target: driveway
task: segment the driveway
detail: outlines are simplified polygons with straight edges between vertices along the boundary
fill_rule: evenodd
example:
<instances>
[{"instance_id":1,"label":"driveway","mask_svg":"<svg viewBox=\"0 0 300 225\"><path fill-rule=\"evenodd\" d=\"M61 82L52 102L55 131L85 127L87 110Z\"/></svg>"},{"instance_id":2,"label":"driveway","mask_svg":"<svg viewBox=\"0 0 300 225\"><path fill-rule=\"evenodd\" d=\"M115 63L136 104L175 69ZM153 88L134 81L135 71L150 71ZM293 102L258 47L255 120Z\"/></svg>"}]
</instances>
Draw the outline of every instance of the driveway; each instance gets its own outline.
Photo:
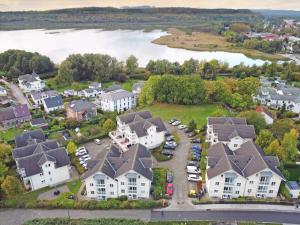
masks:
<instances>
[{"instance_id":1,"label":"driveway","mask_svg":"<svg viewBox=\"0 0 300 225\"><path fill-rule=\"evenodd\" d=\"M108 147L110 146L111 142L112 141L108 138L103 138L105 139L101 139L101 143L102 144L98 145L93 142L94 141L84 144L84 146L87 150L88 148L89 154L90 155L92 159L96 159L96 157L97 155Z\"/></svg>"},{"instance_id":2,"label":"driveway","mask_svg":"<svg viewBox=\"0 0 300 225\"><path fill-rule=\"evenodd\" d=\"M159 162L154 159L154 167L158 168L159 167L163 167L168 168L172 170L174 174L174 193L168 209L192 209L193 206L187 195L188 193L188 184L186 171L186 167L189 150L191 147L190 141L186 134L182 131L173 126L167 125L168 130L172 133L176 130L180 138L180 142L176 148L174 157L170 160L165 162Z\"/></svg>"},{"instance_id":3,"label":"driveway","mask_svg":"<svg viewBox=\"0 0 300 225\"><path fill-rule=\"evenodd\" d=\"M31 107L31 105L28 100L24 95L20 88L15 84L11 82L7 82L6 80L1 79L1 81L7 85L11 90L12 93L14 97L17 101L18 103L23 104L27 104L30 109Z\"/></svg>"}]
</instances>

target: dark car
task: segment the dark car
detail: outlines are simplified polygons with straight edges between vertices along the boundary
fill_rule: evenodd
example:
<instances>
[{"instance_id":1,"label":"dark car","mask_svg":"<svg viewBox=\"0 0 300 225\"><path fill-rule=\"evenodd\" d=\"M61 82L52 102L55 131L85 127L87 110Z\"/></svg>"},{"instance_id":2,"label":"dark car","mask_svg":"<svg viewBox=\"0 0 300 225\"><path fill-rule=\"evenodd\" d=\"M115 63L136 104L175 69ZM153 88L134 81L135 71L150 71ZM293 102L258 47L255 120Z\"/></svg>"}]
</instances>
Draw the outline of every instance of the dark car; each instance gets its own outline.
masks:
<instances>
[{"instance_id":1,"label":"dark car","mask_svg":"<svg viewBox=\"0 0 300 225\"><path fill-rule=\"evenodd\" d=\"M187 166L192 166L199 167L199 162L197 161L188 161L187 164Z\"/></svg>"},{"instance_id":2,"label":"dark car","mask_svg":"<svg viewBox=\"0 0 300 225\"><path fill-rule=\"evenodd\" d=\"M171 136L171 133L168 131L165 132L165 137Z\"/></svg>"},{"instance_id":3,"label":"dark car","mask_svg":"<svg viewBox=\"0 0 300 225\"><path fill-rule=\"evenodd\" d=\"M174 136L171 135L167 137L166 140L167 141L174 141Z\"/></svg>"},{"instance_id":4,"label":"dark car","mask_svg":"<svg viewBox=\"0 0 300 225\"><path fill-rule=\"evenodd\" d=\"M59 190L55 190L53 194L56 196L60 194L60 191Z\"/></svg>"},{"instance_id":5,"label":"dark car","mask_svg":"<svg viewBox=\"0 0 300 225\"><path fill-rule=\"evenodd\" d=\"M201 140L199 139L193 139L192 138L191 143L200 144L201 142Z\"/></svg>"},{"instance_id":6,"label":"dark car","mask_svg":"<svg viewBox=\"0 0 300 225\"><path fill-rule=\"evenodd\" d=\"M163 155L170 156L174 156L174 151L170 150L163 150L162 153Z\"/></svg>"},{"instance_id":7,"label":"dark car","mask_svg":"<svg viewBox=\"0 0 300 225\"><path fill-rule=\"evenodd\" d=\"M176 148L176 146L172 145L164 145L164 149L175 150Z\"/></svg>"},{"instance_id":8,"label":"dark car","mask_svg":"<svg viewBox=\"0 0 300 225\"><path fill-rule=\"evenodd\" d=\"M191 132L188 134L188 138L189 136L190 138L195 136L196 135L195 132Z\"/></svg>"},{"instance_id":9,"label":"dark car","mask_svg":"<svg viewBox=\"0 0 300 225\"><path fill-rule=\"evenodd\" d=\"M173 173L170 171L168 171L166 175L166 179L167 183L172 183L173 181Z\"/></svg>"}]
</instances>

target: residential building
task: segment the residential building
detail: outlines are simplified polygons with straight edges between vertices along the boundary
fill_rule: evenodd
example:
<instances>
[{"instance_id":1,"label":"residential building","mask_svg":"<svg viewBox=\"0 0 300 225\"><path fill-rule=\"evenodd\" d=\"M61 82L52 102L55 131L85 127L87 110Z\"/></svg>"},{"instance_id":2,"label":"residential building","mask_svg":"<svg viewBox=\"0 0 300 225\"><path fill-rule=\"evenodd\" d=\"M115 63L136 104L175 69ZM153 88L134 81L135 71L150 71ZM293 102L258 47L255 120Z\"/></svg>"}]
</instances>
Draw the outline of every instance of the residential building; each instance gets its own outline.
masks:
<instances>
[{"instance_id":1,"label":"residential building","mask_svg":"<svg viewBox=\"0 0 300 225\"><path fill-rule=\"evenodd\" d=\"M101 94L99 99L99 103L98 103L100 107L103 111L109 111L113 112L114 111L119 112L123 112L132 109L136 106L136 98L134 94L125 90L121 89L117 89L119 90L112 91L105 93Z\"/></svg>"},{"instance_id":2,"label":"residential building","mask_svg":"<svg viewBox=\"0 0 300 225\"><path fill-rule=\"evenodd\" d=\"M7 96L7 92L5 88L1 86L0 87L0 96Z\"/></svg>"},{"instance_id":3,"label":"residential building","mask_svg":"<svg viewBox=\"0 0 300 225\"><path fill-rule=\"evenodd\" d=\"M97 108L95 104L90 102L86 100L73 100L75 101L71 101L66 107L67 118L74 119L78 121L87 120L97 115Z\"/></svg>"},{"instance_id":4,"label":"residential building","mask_svg":"<svg viewBox=\"0 0 300 225\"><path fill-rule=\"evenodd\" d=\"M63 101L62 97L59 94L58 96L50 97L44 99L43 102L44 110L48 113L52 112L53 111L59 110L64 108Z\"/></svg>"},{"instance_id":5,"label":"residential building","mask_svg":"<svg viewBox=\"0 0 300 225\"><path fill-rule=\"evenodd\" d=\"M234 150L239 148L242 144L250 140L253 140L256 136L254 126L250 125L247 125L246 119L244 118L218 117L220 118L213 117L209 117L207 125L207 134L206 141L212 145L221 142L227 145L230 149Z\"/></svg>"},{"instance_id":6,"label":"residential building","mask_svg":"<svg viewBox=\"0 0 300 225\"><path fill-rule=\"evenodd\" d=\"M165 140L165 134L167 130L163 122L160 118L152 118L150 111L143 111L141 112L137 112L125 114L126 115L117 116L117 130L109 133L109 135L120 147L124 152L127 151L130 146L139 143L143 145L148 149L153 149L159 147Z\"/></svg>"},{"instance_id":7,"label":"residential building","mask_svg":"<svg viewBox=\"0 0 300 225\"><path fill-rule=\"evenodd\" d=\"M77 93L79 92L72 89L67 89L69 90L65 90L63 93L63 95L67 97L72 96L78 96L79 94Z\"/></svg>"},{"instance_id":8,"label":"residential building","mask_svg":"<svg viewBox=\"0 0 300 225\"><path fill-rule=\"evenodd\" d=\"M40 78L34 71L32 74L28 74L19 76L18 81L19 86L22 90L22 91L27 93L33 91L40 91L44 89L45 87L45 82L42 80Z\"/></svg>"},{"instance_id":9,"label":"residential building","mask_svg":"<svg viewBox=\"0 0 300 225\"><path fill-rule=\"evenodd\" d=\"M295 181L287 181L285 185L290 194L291 198L298 199L300 195L300 188L299 184Z\"/></svg>"},{"instance_id":10,"label":"residential building","mask_svg":"<svg viewBox=\"0 0 300 225\"><path fill-rule=\"evenodd\" d=\"M115 84L113 84L104 90L106 91L104 92L108 92L115 91L120 89L124 89L120 86L122 85Z\"/></svg>"},{"instance_id":11,"label":"residential building","mask_svg":"<svg viewBox=\"0 0 300 225\"><path fill-rule=\"evenodd\" d=\"M27 190L36 190L45 187L50 186L54 186L65 182L70 179L70 161L66 149L62 147L54 140L45 140L45 137L42 131L38 130L39 131L32 131L26 132L16 137L16 148L12 151L13 158L16 162L17 167L17 171L21 178Z\"/></svg>"},{"instance_id":12,"label":"residential building","mask_svg":"<svg viewBox=\"0 0 300 225\"><path fill-rule=\"evenodd\" d=\"M274 121L272 113L265 107L263 106L259 106L256 108L256 112L260 113L263 117L267 125L269 125L273 124Z\"/></svg>"},{"instance_id":13,"label":"residential building","mask_svg":"<svg viewBox=\"0 0 300 225\"><path fill-rule=\"evenodd\" d=\"M134 85L133 83L132 89L132 93L136 95L139 95L141 92L142 88L145 84L145 81L140 81L136 83Z\"/></svg>"},{"instance_id":14,"label":"residential building","mask_svg":"<svg viewBox=\"0 0 300 225\"><path fill-rule=\"evenodd\" d=\"M32 91L30 95L31 95L31 98L35 105L43 105L43 100L50 97L54 97L59 95L57 91L53 90L48 90L46 91Z\"/></svg>"},{"instance_id":15,"label":"residential building","mask_svg":"<svg viewBox=\"0 0 300 225\"><path fill-rule=\"evenodd\" d=\"M31 115L28 106L25 104L20 104L22 105L18 105L0 110L0 124L5 128L15 127L16 126L20 124L25 122L29 122L31 119Z\"/></svg>"},{"instance_id":16,"label":"residential building","mask_svg":"<svg viewBox=\"0 0 300 225\"><path fill-rule=\"evenodd\" d=\"M88 88L93 89L100 90L102 86L102 84L97 82L93 82L89 84Z\"/></svg>"},{"instance_id":17,"label":"residential building","mask_svg":"<svg viewBox=\"0 0 300 225\"><path fill-rule=\"evenodd\" d=\"M93 89L90 88L86 89L85 89L81 91L83 96L87 98L94 98L101 93L101 91L97 89Z\"/></svg>"},{"instance_id":18,"label":"residential building","mask_svg":"<svg viewBox=\"0 0 300 225\"><path fill-rule=\"evenodd\" d=\"M130 199L149 199L151 183L153 179L152 164L152 160L150 152L146 148L146 147L140 144L135 144L128 149L128 151L124 152L113 144L107 151L103 151L97 156L97 160L91 160L88 164L88 171L84 174L83 178L85 182L87 197L92 199L103 200L110 198L116 198L122 196L126 196Z\"/></svg>"},{"instance_id":19,"label":"residential building","mask_svg":"<svg viewBox=\"0 0 300 225\"><path fill-rule=\"evenodd\" d=\"M42 117L38 118L36 118L31 120L30 123L31 126L37 128L43 129L47 129L48 127L48 122Z\"/></svg>"},{"instance_id":20,"label":"residential building","mask_svg":"<svg viewBox=\"0 0 300 225\"><path fill-rule=\"evenodd\" d=\"M262 149L255 145L254 141L248 141L244 143L237 149L233 151L226 145L220 142L208 148L206 178L206 186L209 197L214 197L222 199L225 198L251 197L262 198L274 198L277 196L281 181L285 179L278 168L280 163L276 156L265 156Z\"/></svg>"}]
</instances>

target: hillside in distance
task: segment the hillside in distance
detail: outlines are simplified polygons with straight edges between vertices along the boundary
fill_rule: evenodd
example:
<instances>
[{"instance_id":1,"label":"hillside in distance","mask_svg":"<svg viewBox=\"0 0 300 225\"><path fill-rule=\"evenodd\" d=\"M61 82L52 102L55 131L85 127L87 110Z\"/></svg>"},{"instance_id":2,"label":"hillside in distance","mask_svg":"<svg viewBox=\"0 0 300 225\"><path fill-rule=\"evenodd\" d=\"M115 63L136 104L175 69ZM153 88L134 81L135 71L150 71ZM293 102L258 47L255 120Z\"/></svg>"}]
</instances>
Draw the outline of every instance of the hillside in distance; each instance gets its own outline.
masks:
<instances>
[{"instance_id":1,"label":"hillside in distance","mask_svg":"<svg viewBox=\"0 0 300 225\"><path fill-rule=\"evenodd\" d=\"M172 7L166 8L155 8L151 7L147 8L107 8L92 7L88 8L83 8L65 9L45 11L4 12L0 12L0 30L28 29L34 29L45 28L49 29L76 28L82 29L87 28L120 29L143 29L147 30L160 29L166 29L171 27L182 28L187 28L195 30L217 32L224 23L237 22L250 22L254 23L262 18L260 14L249 10L219 9L174 8Z\"/></svg>"}]
</instances>

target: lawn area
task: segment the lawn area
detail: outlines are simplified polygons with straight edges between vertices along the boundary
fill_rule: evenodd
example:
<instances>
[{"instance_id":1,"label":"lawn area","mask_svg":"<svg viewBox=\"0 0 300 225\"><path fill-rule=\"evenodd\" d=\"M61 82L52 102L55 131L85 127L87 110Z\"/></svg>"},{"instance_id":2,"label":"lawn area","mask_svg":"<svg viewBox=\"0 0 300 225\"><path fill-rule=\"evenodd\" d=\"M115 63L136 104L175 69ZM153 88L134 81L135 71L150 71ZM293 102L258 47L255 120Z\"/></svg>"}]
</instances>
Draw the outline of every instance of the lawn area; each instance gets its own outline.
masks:
<instances>
[{"instance_id":1,"label":"lawn area","mask_svg":"<svg viewBox=\"0 0 300 225\"><path fill-rule=\"evenodd\" d=\"M24 130L25 129L17 128L10 128L10 129L3 131L0 132L0 137L2 141L7 142L14 140L16 135L17 135L23 132Z\"/></svg>"},{"instance_id":2,"label":"lawn area","mask_svg":"<svg viewBox=\"0 0 300 225\"><path fill-rule=\"evenodd\" d=\"M181 120L183 124L187 124L192 120L193 120L197 123L197 127L199 128L203 126L207 123L207 117L212 116L225 116L229 115L229 112L219 105L210 104L204 105L195 106L181 105L177 105L160 103L156 103L143 109L144 110L148 110L152 113L154 117L160 117L166 122L174 118Z\"/></svg>"},{"instance_id":3,"label":"lawn area","mask_svg":"<svg viewBox=\"0 0 300 225\"><path fill-rule=\"evenodd\" d=\"M72 85L58 84L56 83L56 79L54 78L50 78L46 80L46 85L50 88L55 90L59 92L62 92L68 89L73 89L77 91L88 88L89 81L73 82Z\"/></svg>"},{"instance_id":4,"label":"lawn area","mask_svg":"<svg viewBox=\"0 0 300 225\"><path fill-rule=\"evenodd\" d=\"M285 169L287 169L289 173L289 177L288 180L293 181L299 181L300 177L300 166L296 166L294 167L289 167Z\"/></svg>"}]
</instances>

